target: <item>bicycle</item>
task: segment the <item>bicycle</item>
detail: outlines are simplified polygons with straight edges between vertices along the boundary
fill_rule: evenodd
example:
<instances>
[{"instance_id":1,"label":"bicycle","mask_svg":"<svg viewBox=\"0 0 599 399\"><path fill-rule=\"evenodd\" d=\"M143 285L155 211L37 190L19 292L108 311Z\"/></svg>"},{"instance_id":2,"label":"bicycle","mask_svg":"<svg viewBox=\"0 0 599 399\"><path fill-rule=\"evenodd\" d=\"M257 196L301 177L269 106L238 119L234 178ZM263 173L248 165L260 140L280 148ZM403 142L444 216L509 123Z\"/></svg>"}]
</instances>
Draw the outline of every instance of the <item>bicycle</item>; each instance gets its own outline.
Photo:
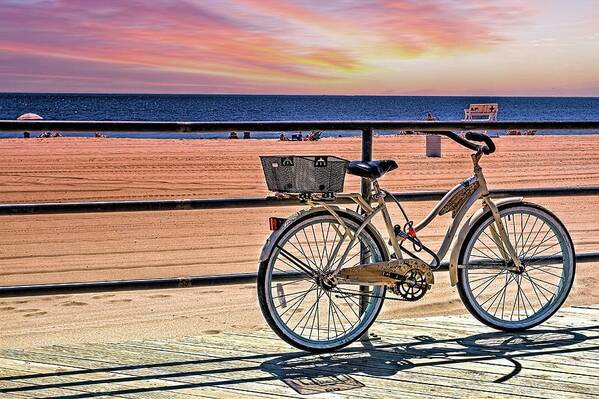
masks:
<instances>
[{"instance_id":1,"label":"bicycle","mask_svg":"<svg viewBox=\"0 0 599 399\"><path fill-rule=\"evenodd\" d=\"M269 218L271 233L261 253L257 285L259 304L268 324L279 337L297 348L313 352L335 351L359 339L377 318L385 298L410 301L420 300L434 286L434 270L439 270L453 242L448 266L451 285L457 287L459 295L467 310L479 321L495 329L512 332L525 330L544 322L558 310L568 296L575 275L575 250L568 231L558 218L542 206L524 201L522 197L491 199L479 160L495 151L493 140L482 133L467 132L463 138L452 132L437 132L474 151L471 155L474 174L450 190L420 223L414 224L396 197L380 187L377 179L398 167L394 160L348 161L331 156L266 156L261 159L269 190L296 198L309 207L286 219ZM451 221L439 250L431 250L417 236L436 217L450 213ZM341 194L346 172L368 180L370 189L368 195ZM396 204L406 221L402 226L393 224L386 203L387 198ZM387 243L371 222L378 213L382 216L389 238ZM467 211L480 199L483 205L462 223ZM340 200L356 203L356 210L339 207Z\"/></svg>"}]
</instances>

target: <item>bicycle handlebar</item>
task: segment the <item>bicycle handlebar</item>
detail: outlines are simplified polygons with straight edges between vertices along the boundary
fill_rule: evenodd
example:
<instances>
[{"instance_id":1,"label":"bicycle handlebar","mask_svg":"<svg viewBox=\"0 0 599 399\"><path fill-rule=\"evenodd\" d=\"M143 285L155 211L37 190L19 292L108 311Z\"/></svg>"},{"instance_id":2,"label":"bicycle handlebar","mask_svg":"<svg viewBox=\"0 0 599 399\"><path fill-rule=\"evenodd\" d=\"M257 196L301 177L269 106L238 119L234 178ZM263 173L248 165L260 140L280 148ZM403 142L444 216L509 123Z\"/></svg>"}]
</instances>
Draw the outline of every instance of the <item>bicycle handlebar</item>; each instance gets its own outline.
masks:
<instances>
[{"instance_id":1,"label":"bicycle handlebar","mask_svg":"<svg viewBox=\"0 0 599 399\"><path fill-rule=\"evenodd\" d=\"M468 132L464 135L466 139L472 141L483 142L485 145L481 147L481 151L485 154L488 155L494 152L496 148L492 139L488 135L480 133L474 132Z\"/></svg>"},{"instance_id":2,"label":"bicycle handlebar","mask_svg":"<svg viewBox=\"0 0 599 399\"><path fill-rule=\"evenodd\" d=\"M449 138L465 147L475 151L480 151L487 155L492 154L496 148L491 138L484 134L475 132L467 132L464 138L453 132L449 131L444 131L440 132L435 132ZM486 145L478 145L473 143L472 141L483 142Z\"/></svg>"}]
</instances>

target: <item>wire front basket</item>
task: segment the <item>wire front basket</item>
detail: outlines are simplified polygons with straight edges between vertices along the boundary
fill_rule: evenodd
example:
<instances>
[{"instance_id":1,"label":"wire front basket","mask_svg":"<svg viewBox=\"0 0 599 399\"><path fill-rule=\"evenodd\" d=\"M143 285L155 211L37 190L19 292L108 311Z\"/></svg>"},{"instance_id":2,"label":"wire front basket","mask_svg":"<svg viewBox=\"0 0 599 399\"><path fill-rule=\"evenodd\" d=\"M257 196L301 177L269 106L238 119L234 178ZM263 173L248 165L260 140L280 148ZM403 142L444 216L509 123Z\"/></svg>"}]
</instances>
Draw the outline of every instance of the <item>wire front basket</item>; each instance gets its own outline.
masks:
<instances>
[{"instance_id":1,"label":"wire front basket","mask_svg":"<svg viewBox=\"0 0 599 399\"><path fill-rule=\"evenodd\" d=\"M334 156L260 156L268 188L270 191L284 193L335 193L343 191L344 182L348 161Z\"/></svg>"}]
</instances>

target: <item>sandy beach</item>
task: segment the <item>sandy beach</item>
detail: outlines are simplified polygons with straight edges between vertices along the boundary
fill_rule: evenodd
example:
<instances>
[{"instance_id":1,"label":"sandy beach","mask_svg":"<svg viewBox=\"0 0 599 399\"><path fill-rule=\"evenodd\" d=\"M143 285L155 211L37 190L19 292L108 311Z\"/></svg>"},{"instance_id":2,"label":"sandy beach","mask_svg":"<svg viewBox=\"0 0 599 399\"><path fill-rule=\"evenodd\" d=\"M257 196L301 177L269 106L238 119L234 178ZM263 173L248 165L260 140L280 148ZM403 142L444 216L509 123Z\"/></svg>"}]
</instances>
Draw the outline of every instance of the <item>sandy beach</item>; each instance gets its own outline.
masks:
<instances>
[{"instance_id":1,"label":"sandy beach","mask_svg":"<svg viewBox=\"0 0 599 399\"><path fill-rule=\"evenodd\" d=\"M2 216L0 227L0 285L255 272L260 249L268 233L267 217L291 215L295 207L222 210L52 215ZM52 139L0 139L0 203L92 200L263 196L268 195L258 156L284 154L329 154L355 160L360 154L360 138L325 139L319 142L281 142L273 140L169 140L56 138ZM0 299L0 345L12 347L86 341L165 337L217 333L222 330L257 329L266 328L257 306L254 285L190 289L70 295ZM490 188L549 187L599 184L599 139L591 136L566 136L504 137L496 140L497 152L482 161ZM445 190L472 174L467 149L443 139L443 158L425 158L423 136L376 137L373 157L395 159L401 167L381 180L381 184L392 191ZM599 197L529 198L553 210L568 227L578 252L595 251L599 248ZM424 300L410 304L387 301L381 317L388 318L466 312L444 273ZM576 281L568 303L599 303L598 284L594 263L578 264ZM436 248L444 233L446 219L441 219L420 236L429 245ZM408 212L417 221L434 205L430 202L406 202ZM346 178L346 191L358 190L358 178Z\"/></svg>"}]
</instances>

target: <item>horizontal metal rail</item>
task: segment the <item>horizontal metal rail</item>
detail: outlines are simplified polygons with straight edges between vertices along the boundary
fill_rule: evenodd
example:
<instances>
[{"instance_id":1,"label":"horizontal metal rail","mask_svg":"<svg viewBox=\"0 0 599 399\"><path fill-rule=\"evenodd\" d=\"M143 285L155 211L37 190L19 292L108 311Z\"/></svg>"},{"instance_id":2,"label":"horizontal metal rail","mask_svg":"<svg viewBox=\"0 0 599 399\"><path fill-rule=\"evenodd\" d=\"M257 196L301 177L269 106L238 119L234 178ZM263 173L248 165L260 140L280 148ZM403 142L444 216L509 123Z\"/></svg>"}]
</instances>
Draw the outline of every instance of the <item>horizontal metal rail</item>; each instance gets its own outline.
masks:
<instances>
[{"instance_id":1,"label":"horizontal metal rail","mask_svg":"<svg viewBox=\"0 0 599 399\"><path fill-rule=\"evenodd\" d=\"M499 122L477 121L432 122L426 121L263 121L241 122L159 122L137 121L52 121L48 120L28 121L0 120L0 132L46 131L81 132L109 132L154 133L172 132L181 133L199 133L237 131L249 131L272 132L310 130L349 131L362 131L362 159L372 159L372 130L403 130L439 132L455 130L496 130L519 129L550 130L599 130L599 121L505 121ZM0 204L0 215L47 214L85 212L118 212L257 207L297 205L297 199L262 198L198 199L173 200L131 201L12 204ZM46 295L56 293L66 293L168 288L249 283L256 281L256 273L227 275L180 277L153 279L104 281L0 287L0 297L28 295ZM599 194L599 186L493 190L492 194L496 196L514 195L519 196L551 196L594 195ZM419 201L436 200L445 195L445 191L427 191L429 192L398 193L397 198L403 201ZM599 261L599 253L587 253L576 256L579 262ZM339 202L350 202L349 198L340 197Z\"/></svg>"},{"instance_id":2,"label":"horizontal metal rail","mask_svg":"<svg viewBox=\"0 0 599 399\"><path fill-rule=\"evenodd\" d=\"M232 208L274 207L285 206L297 206L301 205L297 198L257 197L246 197L244 198L163 200L117 201L76 202L50 203L0 204L0 215L48 214L110 212L121 212L191 210L200 210ZM599 186L554 187L503 189L491 190L491 195L498 197L511 196L545 197L599 195ZM400 201L424 201L439 200L445 195L447 191L424 191L420 192L408 192L392 194ZM336 202L343 204L354 203L347 196L339 195ZM391 201L390 197L385 200Z\"/></svg>"},{"instance_id":3,"label":"horizontal metal rail","mask_svg":"<svg viewBox=\"0 0 599 399\"><path fill-rule=\"evenodd\" d=\"M246 284L255 283L257 278L257 273L242 273L236 274L163 278L127 280L99 281L49 284L21 285L0 287L0 298L10 297L81 293L96 292L104 292L177 288L202 287L220 285ZM579 263L599 262L599 252L577 254L576 259ZM284 275L278 273L273 276L273 280L280 281L297 277L297 273ZM442 262L441 267L435 271L448 271L448 262Z\"/></svg>"},{"instance_id":4,"label":"horizontal metal rail","mask_svg":"<svg viewBox=\"0 0 599 399\"><path fill-rule=\"evenodd\" d=\"M599 121L485 121L359 121L257 121L235 122L172 122L150 121L68 121L40 120L30 121L0 120L0 131L10 132L37 131L90 132L101 131L140 133L146 133L150 132L161 133L167 132L190 133L238 131L254 131L269 132L311 130L345 131L386 130L443 131L450 130L496 130L519 129L550 130L599 130Z\"/></svg>"}]
</instances>

